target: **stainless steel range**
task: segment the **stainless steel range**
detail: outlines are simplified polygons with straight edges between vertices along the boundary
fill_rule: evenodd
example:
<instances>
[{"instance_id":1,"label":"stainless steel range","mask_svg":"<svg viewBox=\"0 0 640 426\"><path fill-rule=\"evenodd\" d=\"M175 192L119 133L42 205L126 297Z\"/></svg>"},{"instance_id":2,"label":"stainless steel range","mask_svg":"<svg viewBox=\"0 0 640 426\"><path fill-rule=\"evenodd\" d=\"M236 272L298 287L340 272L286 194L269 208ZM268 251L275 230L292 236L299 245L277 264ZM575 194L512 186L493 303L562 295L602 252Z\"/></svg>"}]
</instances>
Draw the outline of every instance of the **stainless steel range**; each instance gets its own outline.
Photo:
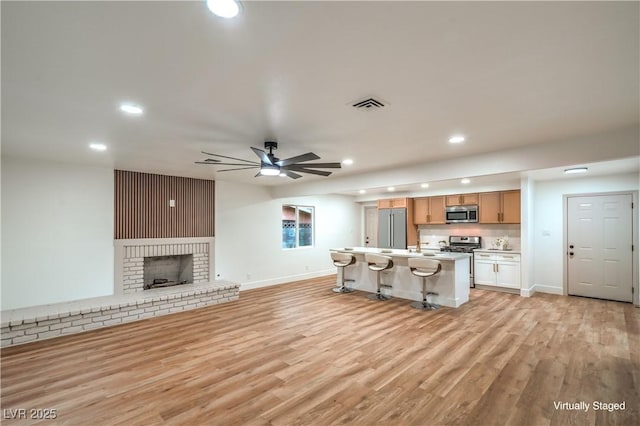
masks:
<instances>
[{"instance_id":1,"label":"stainless steel range","mask_svg":"<svg viewBox=\"0 0 640 426\"><path fill-rule=\"evenodd\" d=\"M474 261L473 254L473 250L481 248L481 236L449 236L449 245L441 248L441 251L449 252L464 253L470 254L470 287L475 287L474 282L474 272L473 267Z\"/></svg>"}]
</instances>

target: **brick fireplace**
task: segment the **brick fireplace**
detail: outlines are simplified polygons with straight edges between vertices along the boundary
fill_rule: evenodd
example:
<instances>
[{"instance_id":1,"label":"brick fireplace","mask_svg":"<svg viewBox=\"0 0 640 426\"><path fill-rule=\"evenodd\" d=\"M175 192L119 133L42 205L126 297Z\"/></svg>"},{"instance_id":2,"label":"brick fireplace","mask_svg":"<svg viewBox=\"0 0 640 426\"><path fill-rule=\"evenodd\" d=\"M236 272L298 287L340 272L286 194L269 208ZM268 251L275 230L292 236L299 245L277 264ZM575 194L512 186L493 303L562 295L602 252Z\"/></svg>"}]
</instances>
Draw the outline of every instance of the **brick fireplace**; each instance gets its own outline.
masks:
<instances>
[{"instance_id":1,"label":"brick fireplace","mask_svg":"<svg viewBox=\"0 0 640 426\"><path fill-rule=\"evenodd\" d=\"M214 256L214 238L204 237L194 238L141 239L128 239L114 240L115 249L114 294L118 295L143 292L145 284L144 279L145 275L144 271L145 259L161 257L180 256L191 255L193 267L193 283L211 282L215 279L213 264Z\"/></svg>"}]
</instances>

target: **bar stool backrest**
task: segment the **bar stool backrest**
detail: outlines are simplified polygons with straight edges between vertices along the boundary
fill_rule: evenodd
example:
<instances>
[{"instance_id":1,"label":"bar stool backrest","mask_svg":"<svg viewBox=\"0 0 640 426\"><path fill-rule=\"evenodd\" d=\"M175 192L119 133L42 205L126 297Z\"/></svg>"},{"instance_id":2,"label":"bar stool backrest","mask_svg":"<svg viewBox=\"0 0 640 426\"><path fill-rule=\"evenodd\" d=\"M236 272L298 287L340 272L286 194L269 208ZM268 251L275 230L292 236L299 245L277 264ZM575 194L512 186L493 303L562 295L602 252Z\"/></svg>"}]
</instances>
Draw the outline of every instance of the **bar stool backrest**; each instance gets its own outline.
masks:
<instances>
[{"instance_id":1,"label":"bar stool backrest","mask_svg":"<svg viewBox=\"0 0 640 426\"><path fill-rule=\"evenodd\" d=\"M431 276L436 274L441 271L441 265L440 261L434 259L422 258L414 257L416 258L408 258L408 264L412 273L419 276Z\"/></svg>"},{"instance_id":2,"label":"bar stool backrest","mask_svg":"<svg viewBox=\"0 0 640 426\"><path fill-rule=\"evenodd\" d=\"M365 253L365 259L368 264L370 269L375 270L381 270L388 269L393 267L393 262L391 257L387 256L370 253Z\"/></svg>"},{"instance_id":3,"label":"bar stool backrest","mask_svg":"<svg viewBox=\"0 0 640 426\"><path fill-rule=\"evenodd\" d=\"M355 262L355 257L352 253L331 252L330 254L333 261L334 265L338 267L342 267L347 266Z\"/></svg>"}]
</instances>

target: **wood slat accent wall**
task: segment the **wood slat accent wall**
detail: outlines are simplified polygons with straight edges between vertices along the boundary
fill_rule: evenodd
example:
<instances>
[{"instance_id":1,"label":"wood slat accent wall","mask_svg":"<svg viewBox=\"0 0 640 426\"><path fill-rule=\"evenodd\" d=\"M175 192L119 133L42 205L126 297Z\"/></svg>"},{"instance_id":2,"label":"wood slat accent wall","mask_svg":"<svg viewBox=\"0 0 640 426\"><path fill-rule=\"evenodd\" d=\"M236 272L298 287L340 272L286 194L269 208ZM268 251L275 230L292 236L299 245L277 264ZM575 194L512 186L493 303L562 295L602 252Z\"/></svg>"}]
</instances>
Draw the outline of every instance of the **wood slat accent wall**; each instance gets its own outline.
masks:
<instances>
[{"instance_id":1,"label":"wood slat accent wall","mask_svg":"<svg viewBox=\"0 0 640 426\"><path fill-rule=\"evenodd\" d=\"M126 171L115 170L115 222L114 239L200 237L213 237L214 231L215 181ZM170 200L175 200L175 207L170 207Z\"/></svg>"}]
</instances>

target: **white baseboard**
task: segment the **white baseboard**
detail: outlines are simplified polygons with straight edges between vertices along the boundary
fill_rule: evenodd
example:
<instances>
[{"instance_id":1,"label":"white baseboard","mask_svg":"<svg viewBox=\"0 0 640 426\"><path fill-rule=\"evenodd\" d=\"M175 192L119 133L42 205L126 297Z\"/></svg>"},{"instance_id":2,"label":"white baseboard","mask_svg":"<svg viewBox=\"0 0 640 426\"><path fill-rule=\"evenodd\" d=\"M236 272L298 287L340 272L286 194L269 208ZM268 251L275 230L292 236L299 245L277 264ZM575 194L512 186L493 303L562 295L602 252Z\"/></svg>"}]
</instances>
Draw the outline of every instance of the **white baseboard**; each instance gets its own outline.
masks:
<instances>
[{"instance_id":1,"label":"white baseboard","mask_svg":"<svg viewBox=\"0 0 640 426\"><path fill-rule=\"evenodd\" d=\"M523 297L531 297L531 296L536 293L535 286L527 289L521 289L520 291L520 295Z\"/></svg>"},{"instance_id":2,"label":"white baseboard","mask_svg":"<svg viewBox=\"0 0 640 426\"><path fill-rule=\"evenodd\" d=\"M335 275L336 273L335 267L331 269L318 271L295 275L292 275L281 277L265 280L241 283L240 291L248 290L282 284L295 281L321 277L329 275Z\"/></svg>"},{"instance_id":3,"label":"white baseboard","mask_svg":"<svg viewBox=\"0 0 640 426\"><path fill-rule=\"evenodd\" d=\"M535 284L533 288L528 289L533 291L533 293L532 294L536 292L552 294L561 295L563 295L563 289L560 287L551 286L547 286L539 284Z\"/></svg>"}]
</instances>

